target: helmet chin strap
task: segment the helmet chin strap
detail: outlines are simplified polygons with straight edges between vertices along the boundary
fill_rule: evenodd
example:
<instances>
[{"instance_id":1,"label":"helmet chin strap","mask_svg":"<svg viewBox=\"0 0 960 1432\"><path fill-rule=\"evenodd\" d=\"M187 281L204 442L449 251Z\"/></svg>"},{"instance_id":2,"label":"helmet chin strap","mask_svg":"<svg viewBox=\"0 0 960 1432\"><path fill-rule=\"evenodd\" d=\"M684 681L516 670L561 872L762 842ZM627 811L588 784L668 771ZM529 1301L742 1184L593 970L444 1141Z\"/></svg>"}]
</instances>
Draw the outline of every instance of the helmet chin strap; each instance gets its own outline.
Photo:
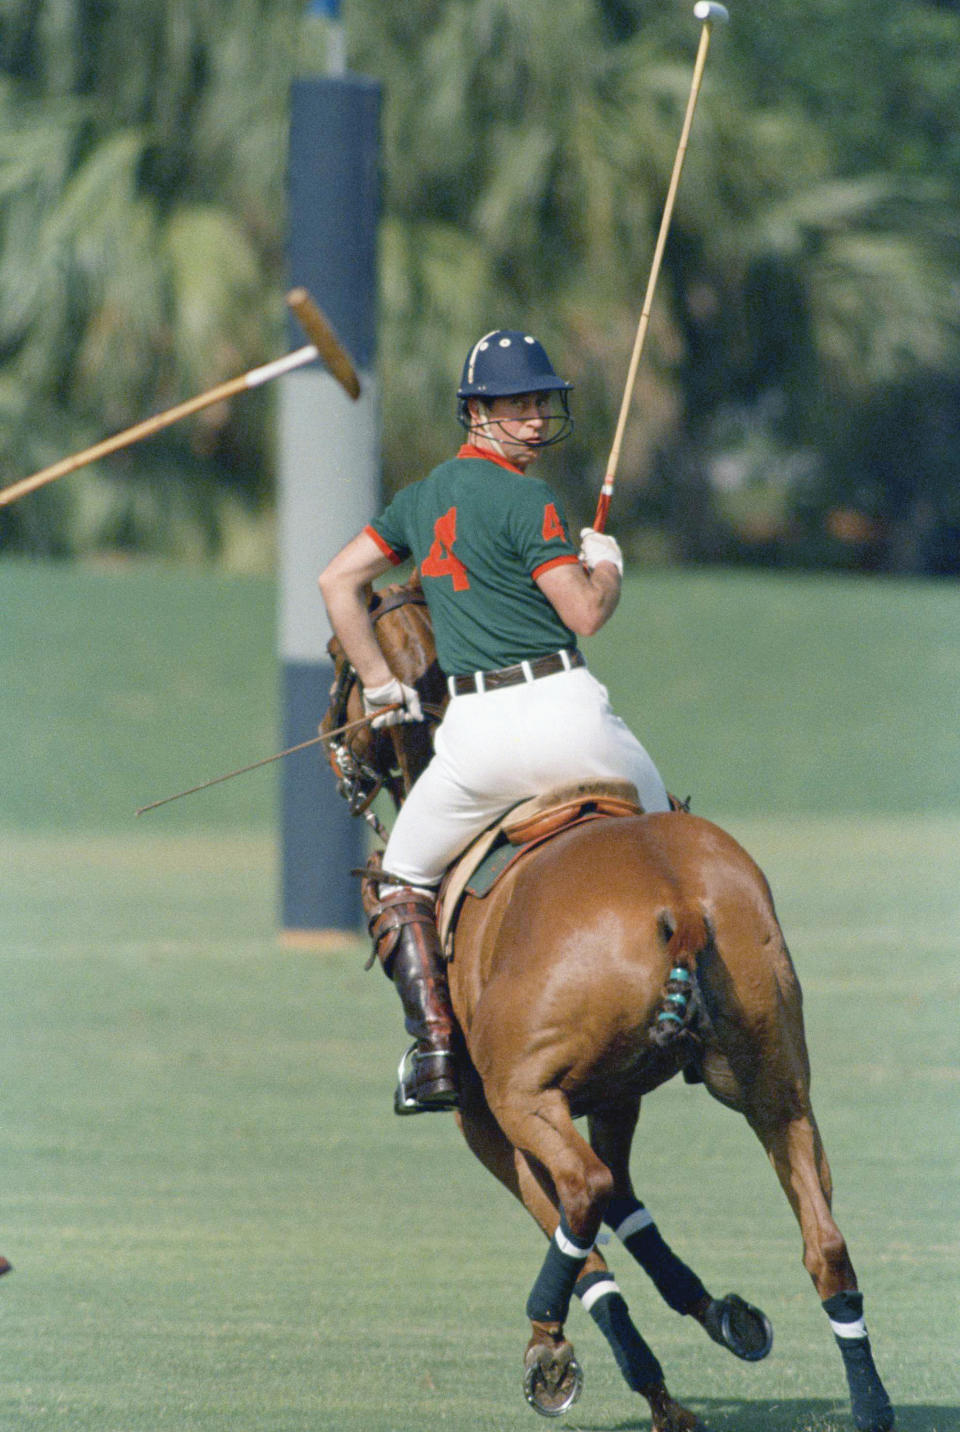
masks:
<instances>
[{"instance_id":1,"label":"helmet chin strap","mask_svg":"<svg viewBox=\"0 0 960 1432\"><path fill-rule=\"evenodd\" d=\"M509 457L504 448L502 437L498 437L490 430L501 426L501 420L496 419L483 423L474 423L471 428L472 434L483 439L499 456L509 461ZM510 436L510 442L518 443L527 448L537 450L543 445L541 441L524 439L518 436Z\"/></svg>"},{"instance_id":2,"label":"helmet chin strap","mask_svg":"<svg viewBox=\"0 0 960 1432\"><path fill-rule=\"evenodd\" d=\"M503 423L510 419L490 418L483 420L470 413L470 422L469 431L472 436L480 437L501 457L509 461L509 456L504 450L502 437L497 437L492 430L498 427L503 435ZM512 435L508 435L511 442L520 444L531 451L537 451L550 444L542 439L527 439Z\"/></svg>"}]
</instances>

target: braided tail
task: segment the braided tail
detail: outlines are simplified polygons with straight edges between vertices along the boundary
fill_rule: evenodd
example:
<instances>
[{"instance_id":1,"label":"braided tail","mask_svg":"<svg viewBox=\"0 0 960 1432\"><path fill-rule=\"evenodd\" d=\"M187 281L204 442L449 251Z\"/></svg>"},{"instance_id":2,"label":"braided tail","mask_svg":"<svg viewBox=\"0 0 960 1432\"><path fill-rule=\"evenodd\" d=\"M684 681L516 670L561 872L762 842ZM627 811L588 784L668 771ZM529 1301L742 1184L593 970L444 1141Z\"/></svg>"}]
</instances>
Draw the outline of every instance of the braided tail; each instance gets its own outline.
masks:
<instances>
[{"instance_id":1,"label":"braided tail","mask_svg":"<svg viewBox=\"0 0 960 1432\"><path fill-rule=\"evenodd\" d=\"M658 920L658 929L671 965L650 1036L658 1047L666 1047L691 1025L696 1006L695 966L697 955L708 947L712 940L712 931L704 912L688 908L675 915L672 911L663 911Z\"/></svg>"}]
</instances>

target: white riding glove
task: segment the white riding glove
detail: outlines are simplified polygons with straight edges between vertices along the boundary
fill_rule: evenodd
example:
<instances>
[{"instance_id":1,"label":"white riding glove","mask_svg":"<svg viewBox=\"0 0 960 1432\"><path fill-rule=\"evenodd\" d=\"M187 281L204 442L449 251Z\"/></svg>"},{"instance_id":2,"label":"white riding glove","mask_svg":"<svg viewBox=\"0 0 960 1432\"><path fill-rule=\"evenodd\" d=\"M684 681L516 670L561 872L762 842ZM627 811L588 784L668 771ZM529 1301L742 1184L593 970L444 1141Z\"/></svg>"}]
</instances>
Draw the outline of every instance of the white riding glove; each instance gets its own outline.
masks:
<instances>
[{"instance_id":1,"label":"white riding glove","mask_svg":"<svg viewBox=\"0 0 960 1432\"><path fill-rule=\"evenodd\" d=\"M413 688L392 677L386 684L373 688L364 688L363 696L365 715L374 717L371 723L374 730L403 723L424 721L424 717L418 692ZM399 703L398 708L379 715L375 714L379 708Z\"/></svg>"},{"instance_id":2,"label":"white riding glove","mask_svg":"<svg viewBox=\"0 0 960 1432\"><path fill-rule=\"evenodd\" d=\"M588 571L592 571L598 563L605 561L613 563L622 577L624 568L622 553L619 545L615 538L605 533L596 532L592 527L581 528L581 545L579 558Z\"/></svg>"}]
</instances>

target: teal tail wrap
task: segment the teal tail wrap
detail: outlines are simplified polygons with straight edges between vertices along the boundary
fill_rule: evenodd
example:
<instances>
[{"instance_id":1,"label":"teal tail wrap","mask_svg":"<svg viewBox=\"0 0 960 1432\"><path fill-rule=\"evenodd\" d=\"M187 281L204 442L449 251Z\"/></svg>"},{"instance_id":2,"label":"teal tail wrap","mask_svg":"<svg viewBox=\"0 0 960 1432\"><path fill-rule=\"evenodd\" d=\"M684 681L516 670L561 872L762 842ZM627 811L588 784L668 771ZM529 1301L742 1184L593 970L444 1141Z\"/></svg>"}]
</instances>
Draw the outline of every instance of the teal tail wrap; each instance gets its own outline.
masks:
<instances>
[{"instance_id":1,"label":"teal tail wrap","mask_svg":"<svg viewBox=\"0 0 960 1432\"><path fill-rule=\"evenodd\" d=\"M823 1301L822 1305L830 1320L843 1361L850 1395L853 1418L859 1432L887 1432L894 1426L894 1413L888 1396L875 1366L869 1340L863 1320L863 1297L859 1292L845 1291Z\"/></svg>"},{"instance_id":2,"label":"teal tail wrap","mask_svg":"<svg viewBox=\"0 0 960 1432\"><path fill-rule=\"evenodd\" d=\"M689 1020L691 1003L693 992L693 985L690 972L678 964L670 970L661 1007L657 1014L653 1034L656 1043L664 1044L686 1027Z\"/></svg>"}]
</instances>

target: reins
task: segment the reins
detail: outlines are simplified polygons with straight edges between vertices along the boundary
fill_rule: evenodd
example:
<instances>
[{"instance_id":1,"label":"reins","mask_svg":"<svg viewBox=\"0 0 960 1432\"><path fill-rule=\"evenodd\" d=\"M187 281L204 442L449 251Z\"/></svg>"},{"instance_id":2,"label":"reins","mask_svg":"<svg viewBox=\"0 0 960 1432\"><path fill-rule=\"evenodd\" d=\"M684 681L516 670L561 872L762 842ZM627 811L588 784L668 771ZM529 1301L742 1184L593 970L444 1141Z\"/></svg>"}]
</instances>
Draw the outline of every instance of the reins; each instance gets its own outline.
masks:
<instances>
[{"instance_id":1,"label":"reins","mask_svg":"<svg viewBox=\"0 0 960 1432\"><path fill-rule=\"evenodd\" d=\"M375 623L389 612L406 605L427 606L426 599L421 590L401 587L385 593L375 593L370 606L370 612L371 620Z\"/></svg>"}]
</instances>

